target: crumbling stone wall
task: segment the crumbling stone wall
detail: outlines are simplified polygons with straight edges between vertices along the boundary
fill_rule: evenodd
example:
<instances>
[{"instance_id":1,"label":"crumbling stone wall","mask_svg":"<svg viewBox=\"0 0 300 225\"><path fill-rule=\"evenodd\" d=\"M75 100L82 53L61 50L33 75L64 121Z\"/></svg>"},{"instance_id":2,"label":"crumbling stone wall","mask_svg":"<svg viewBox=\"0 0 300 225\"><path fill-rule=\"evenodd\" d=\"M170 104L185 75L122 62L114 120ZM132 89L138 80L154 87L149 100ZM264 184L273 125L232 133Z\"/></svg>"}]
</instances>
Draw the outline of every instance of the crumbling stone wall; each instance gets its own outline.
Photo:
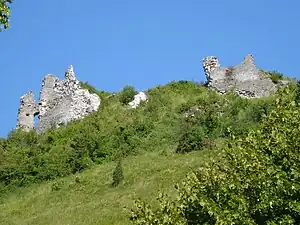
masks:
<instances>
[{"instance_id":1,"label":"crumbling stone wall","mask_svg":"<svg viewBox=\"0 0 300 225\"><path fill-rule=\"evenodd\" d=\"M17 127L27 128L24 130L28 130L34 129L34 116L38 115L39 122L35 128L38 133L42 133L50 128L65 125L71 121L80 119L98 110L100 103L100 99L98 95L94 94L90 94L88 90L81 88L78 80L77 80L72 66L70 66L65 74L65 79L61 80L53 75L47 75L43 80L38 104L35 104L32 92L29 96L24 99L28 102L27 98L30 98L30 102L25 104L23 99L21 99L21 104L19 112ZM24 117L25 110L30 116L28 117Z\"/></svg>"},{"instance_id":2,"label":"crumbling stone wall","mask_svg":"<svg viewBox=\"0 0 300 225\"><path fill-rule=\"evenodd\" d=\"M220 92L221 93L225 93L233 89L239 96L250 98L255 98L264 97L268 96L276 91L277 87L270 78L266 78L261 74L260 70L256 67L253 55L248 54L244 59L242 63L233 67L222 68L216 56L208 56L203 59L203 68L208 82L208 86Z\"/></svg>"},{"instance_id":3,"label":"crumbling stone wall","mask_svg":"<svg viewBox=\"0 0 300 225\"><path fill-rule=\"evenodd\" d=\"M40 92L39 107L39 119L43 118L47 111L53 109L60 100L62 96L62 94L60 90L62 89L62 81L53 75L46 75L42 82L42 87Z\"/></svg>"},{"instance_id":4,"label":"crumbling stone wall","mask_svg":"<svg viewBox=\"0 0 300 225\"><path fill-rule=\"evenodd\" d=\"M210 75L211 71L215 70L216 68L220 68L220 64L217 58L218 57L213 56L209 56L203 59L203 67L206 77L208 81L211 81L211 77Z\"/></svg>"},{"instance_id":5,"label":"crumbling stone wall","mask_svg":"<svg viewBox=\"0 0 300 225\"><path fill-rule=\"evenodd\" d=\"M38 106L35 104L34 95L32 91L29 91L29 92L21 97L20 106L18 113L18 121L17 128L21 128L25 130L25 131L29 131L33 129L34 129L34 118L38 113Z\"/></svg>"}]
</instances>

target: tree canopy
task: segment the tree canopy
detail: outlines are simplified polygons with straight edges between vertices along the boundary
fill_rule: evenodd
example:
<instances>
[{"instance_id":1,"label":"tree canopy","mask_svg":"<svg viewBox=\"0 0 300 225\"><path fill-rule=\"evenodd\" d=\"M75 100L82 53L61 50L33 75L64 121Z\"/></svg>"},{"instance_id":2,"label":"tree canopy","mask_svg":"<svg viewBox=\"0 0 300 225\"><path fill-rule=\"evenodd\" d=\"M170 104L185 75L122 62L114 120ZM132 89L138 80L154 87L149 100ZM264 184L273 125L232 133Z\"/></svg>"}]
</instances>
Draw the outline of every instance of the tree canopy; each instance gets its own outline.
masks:
<instances>
[{"instance_id":1,"label":"tree canopy","mask_svg":"<svg viewBox=\"0 0 300 225\"><path fill-rule=\"evenodd\" d=\"M12 0L0 0L0 31L4 29L6 29L8 28L10 24L9 25L10 11L10 4L14 1Z\"/></svg>"}]
</instances>

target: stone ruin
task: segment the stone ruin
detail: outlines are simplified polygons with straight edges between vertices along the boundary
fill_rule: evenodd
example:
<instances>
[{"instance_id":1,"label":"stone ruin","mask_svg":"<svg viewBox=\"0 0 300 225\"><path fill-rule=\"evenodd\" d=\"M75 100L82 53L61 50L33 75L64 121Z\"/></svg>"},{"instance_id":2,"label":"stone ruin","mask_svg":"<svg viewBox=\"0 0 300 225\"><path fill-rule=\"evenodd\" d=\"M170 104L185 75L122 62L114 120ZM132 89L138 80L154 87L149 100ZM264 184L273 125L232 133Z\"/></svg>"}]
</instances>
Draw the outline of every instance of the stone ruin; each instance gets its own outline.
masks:
<instances>
[{"instance_id":1,"label":"stone ruin","mask_svg":"<svg viewBox=\"0 0 300 225\"><path fill-rule=\"evenodd\" d=\"M208 86L216 90L221 93L226 93L233 89L237 95L248 98L257 98L264 97L268 96L273 93L277 90L277 85L273 83L271 79L264 76L263 72L257 68L254 61L254 57L249 53L244 59L242 63L233 67L222 68L216 56L208 56L203 59L203 67L207 80Z\"/></svg>"},{"instance_id":2,"label":"stone ruin","mask_svg":"<svg viewBox=\"0 0 300 225\"><path fill-rule=\"evenodd\" d=\"M29 131L35 129L38 133L42 133L51 128L60 126L85 117L93 112L97 111L100 105L100 99L98 95L94 94L90 94L88 90L82 89L78 80L77 80L72 66L70 66L65 74L65 79L61 80L53 75L48 75L43 79L39 102L35 104L34 96L32 91L21 97L21 102L18 114L18 119L17 128L21 128L26 131ZM34 125L34 119L37 115L39 120L36 128Z\"/></svg>"},{"instance_id":3,"label":"stone ruin","mask_svg":"<svg viewBox=\"0 0 300 225\"><path fill-rule=\"evenodd\" d=\"M76 77L71 65L65 74L65 79L61 80L53 75L47 75L43 80L42 87L40 94L39 102L35 104L34 96L32 91L21 97L21 102L18 114L18 119L17 128L21 128L27 131L35 129L38 133L42 133L50 128L65 125L71 121L77 120L85 117L93 112L97 111L100 105L100 99L98 95L94 94L90 94L88 90L82 89ZM265 76L263 71L256 67L253 56L248 54L241 64L231 67L222 68L216 56L208 56L203 59L203 67L207 80L207 86L223 94L233 90L237 95L248 98L257 98L269 96L276 91L279 85L286 85L289 81L283 81L276 85L270 78ZM143 91L134 96L134 100L128 104L130 108L137 108L143 100L147 102L148 98ZM34 125L34 118L38 116L39 121L36 127Z\"/></svg>"},{"instance_id":4,"label":"stone ruin","mask_svg":"<svg viewBox=\"0 0 300 225\"><path fill-rule=\"evenodd\" d=\"M20 107L18 113L18 127L21 128L26 131L30 131L30 130L34 129L34 117L38 115L39 111L38 109L38 105L36 104L34 99L34 95L32 91L29 91L27 94L22 96L20 103L21 101Z\"/></svg>"},{"instance_id":5,"label":"stone ruin","mask_svg":"<svg viewBox=\"0 0 300 225\"><path fill-rule=\"evenodd\" d=\"M135 109L143 102L147 102L148 100L148 99L147 95L143 92L140 92L134 96L134 100L130 102L128 103L130 104L128 104L130 108Z\"/></svg>"}]
</instances>

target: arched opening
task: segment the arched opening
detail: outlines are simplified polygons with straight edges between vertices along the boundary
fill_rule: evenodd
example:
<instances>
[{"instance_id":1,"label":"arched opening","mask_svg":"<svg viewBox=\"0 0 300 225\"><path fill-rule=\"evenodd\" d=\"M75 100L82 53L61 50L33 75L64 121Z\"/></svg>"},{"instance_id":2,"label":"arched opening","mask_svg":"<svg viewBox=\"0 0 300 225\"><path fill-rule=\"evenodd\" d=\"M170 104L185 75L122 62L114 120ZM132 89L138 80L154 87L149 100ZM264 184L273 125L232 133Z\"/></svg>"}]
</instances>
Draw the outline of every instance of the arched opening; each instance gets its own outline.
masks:
<instances>
[{"instance_id":1,"label":"arched opening","mask_svg":"<svg viewBox=\"0 0 300 225\"><path fill-rule=\"evenodd\" d=\"M34 127L36 128L37 125L39 121L38 114L39 116L39 112L35 112L34 115Z\"/></svg>"}]
</instances>

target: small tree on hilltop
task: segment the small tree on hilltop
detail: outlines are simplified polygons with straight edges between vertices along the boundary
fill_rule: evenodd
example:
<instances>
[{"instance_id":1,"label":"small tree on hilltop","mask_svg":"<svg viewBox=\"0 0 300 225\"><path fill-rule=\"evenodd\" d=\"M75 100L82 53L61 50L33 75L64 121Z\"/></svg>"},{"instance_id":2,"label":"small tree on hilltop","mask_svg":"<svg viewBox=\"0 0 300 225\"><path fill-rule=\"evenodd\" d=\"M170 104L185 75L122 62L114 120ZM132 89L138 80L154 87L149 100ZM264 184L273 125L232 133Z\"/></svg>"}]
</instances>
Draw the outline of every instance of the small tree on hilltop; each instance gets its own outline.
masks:
<instances>
[{"instance_id":1,"label":"small tree on hilltop","mask_svg":"<svg viewBox=\"0 0 300 225\"><path fill-rule=\"evenodd\" d=\"M126 86L125 86L120 94L119 98L120 102L126 105L134 99L134 95L138 94L137 93L137 92L133 86L128 85Z\"/></svg>"}]
</instances>

